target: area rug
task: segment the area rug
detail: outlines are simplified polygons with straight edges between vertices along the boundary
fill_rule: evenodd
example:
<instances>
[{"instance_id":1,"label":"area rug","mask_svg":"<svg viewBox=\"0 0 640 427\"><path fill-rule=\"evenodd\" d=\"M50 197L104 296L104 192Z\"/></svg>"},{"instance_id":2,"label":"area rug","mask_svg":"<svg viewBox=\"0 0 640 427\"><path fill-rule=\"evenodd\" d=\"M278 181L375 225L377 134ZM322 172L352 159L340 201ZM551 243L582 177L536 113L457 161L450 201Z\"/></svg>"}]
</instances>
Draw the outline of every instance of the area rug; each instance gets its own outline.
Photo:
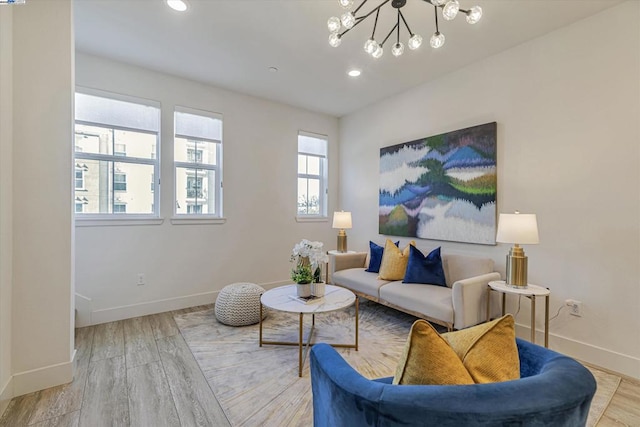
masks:
<instances>
[{"instance_id":1,"label":"area rug","mask_svg":"<svg viewBox=\"0 0 640 427\"><path fill-rule=\"evenodd\" d=\"M308 356L305 365L302 378L298 377L298 347L270 346L258 347L259 326L233 327L223 325L216 321L213 308L205 310L175 316L175 320L184 338L232 426L309 426L313 425L312 400ZM346 360L365 377L372 378L392 376L414 317L364 300L360 305L359 340L359 352L352 349L337 349ZM314 341L352 343L354 339L354 308L347 309L316 316L316 331ZM270 311L263 323L264 339L275 341L298 341L298 315ZM619 378L602 371L591 369L598 382L598 390L590 412L588 425L595 425L601 416L616 390ZM305 316L305 335L311 326L311 316Z\"/></svg>"}]
</instances>

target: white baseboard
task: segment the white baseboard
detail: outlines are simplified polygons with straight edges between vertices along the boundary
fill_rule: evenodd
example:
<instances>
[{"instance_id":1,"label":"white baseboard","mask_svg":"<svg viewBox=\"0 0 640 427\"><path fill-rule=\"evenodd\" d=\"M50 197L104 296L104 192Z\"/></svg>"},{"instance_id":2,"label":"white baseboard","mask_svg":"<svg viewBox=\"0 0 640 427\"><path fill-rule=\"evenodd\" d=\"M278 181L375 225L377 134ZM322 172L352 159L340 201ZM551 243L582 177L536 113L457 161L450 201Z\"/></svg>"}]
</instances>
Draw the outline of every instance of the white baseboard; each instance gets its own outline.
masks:
<instances>
[{"instance_id":1,"label":"white baseboard","mask_svg":"<svg viewBox=\"0 0 640 427\"><path fill-rule=\"evenodd\" d=\"M88 326L131 318L186 308L201 305L214 303L219 293L219 290L208 292L151 301L123 306L109 308L96 310L91 310L91 299L82 296L83 300L76 298L76 307L78 310L78 322L77 327ZM269 289L286 284L292 283L286 280L259 284L266 289Z\"/></svg>"},{"instance_id":2,"label":"white baseboard","mask_svg":"<svg viewBox=\"0 0 640 427\"><path fill-rule=\"evenodd\" d=\"M635 357L610 350L575 340L562 336L549 333L549 348L553 350L596 366L636 379L640 379L640 358ZM531 338L531 330L529 325L516 324L516 335L521 338L528 340ZM540 345L544 345L544 331L536 329L536 338L535 342Z\"/></svg>"},{"instance_id":3,"label":"white baseboard","mask_svg":"<svg viewBox=\"0 0 640 427\"><path fill-rule=\"evenodd\" d=\"M0 391L0 417L3 415L11 400L14 397L13 392L13 377L10 377L4 385Z\"/></svg>"},{"instance_id":4,"label":"white baseboard","mask_svg":"<svg viewBox=\"0 0 640 427\"><path fill-rule=\"evenodd\" d=\"M67 383L72 382L75 372L75 361L76 351L74 351L70 361L22 372L14 374L12 378L13 397L20 396L29 393Z\"/></svg>"}]
</instances>

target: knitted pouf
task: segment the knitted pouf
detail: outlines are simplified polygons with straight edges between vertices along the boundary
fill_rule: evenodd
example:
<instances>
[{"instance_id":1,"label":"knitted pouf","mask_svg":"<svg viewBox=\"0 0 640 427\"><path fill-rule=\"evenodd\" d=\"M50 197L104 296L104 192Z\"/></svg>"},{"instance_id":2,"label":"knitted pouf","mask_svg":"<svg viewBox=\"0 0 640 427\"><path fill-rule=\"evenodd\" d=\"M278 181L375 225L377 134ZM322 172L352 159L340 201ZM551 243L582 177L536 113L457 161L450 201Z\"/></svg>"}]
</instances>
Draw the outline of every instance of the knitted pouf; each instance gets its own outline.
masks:
<instances>
[{"instance_id":1,"label":"knitted pouf","mask_svg":"<svg viewBox=\"0 0 640 427\"><path fill-rule=\"evenodd\" d=\"M221 290L215 303L215 315L218 321L224 324L232 326L242 326L254 324L260 322L260 295L266 291L261 286L251 283L235 283L226 286ZM263 320L266 314L263 310Z\"/></svg>"}]
</instances>

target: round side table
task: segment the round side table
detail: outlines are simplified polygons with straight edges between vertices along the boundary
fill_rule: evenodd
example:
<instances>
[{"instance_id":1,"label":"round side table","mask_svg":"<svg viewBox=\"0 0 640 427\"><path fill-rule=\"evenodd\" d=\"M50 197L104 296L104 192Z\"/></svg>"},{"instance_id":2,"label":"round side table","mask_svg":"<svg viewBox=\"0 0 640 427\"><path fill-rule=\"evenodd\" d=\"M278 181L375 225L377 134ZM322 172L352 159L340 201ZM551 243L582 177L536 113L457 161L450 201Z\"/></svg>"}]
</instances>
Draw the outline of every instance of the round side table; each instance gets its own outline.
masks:
<instances>
[{"instance_id":1,"label":"round side table","mask_svg":"<svg viewBox=\"0 0 640 427\"><path fill-rule=\"evenodd\" d=\"M490 302L491 291L502 292L502 315L505 315L506 294L513 294L527 297L531 302L531 342L535 344L535 334L536 330L535 325L536 297L541 296L545 296L545 317L544 346L548 348L549 322L549 300L550 290L541 286L530 284L526 287L518 288L507 285L505 281L492 281L488 283L487 294L487 321L490 321Z\"/></svg>"}]
</instances>

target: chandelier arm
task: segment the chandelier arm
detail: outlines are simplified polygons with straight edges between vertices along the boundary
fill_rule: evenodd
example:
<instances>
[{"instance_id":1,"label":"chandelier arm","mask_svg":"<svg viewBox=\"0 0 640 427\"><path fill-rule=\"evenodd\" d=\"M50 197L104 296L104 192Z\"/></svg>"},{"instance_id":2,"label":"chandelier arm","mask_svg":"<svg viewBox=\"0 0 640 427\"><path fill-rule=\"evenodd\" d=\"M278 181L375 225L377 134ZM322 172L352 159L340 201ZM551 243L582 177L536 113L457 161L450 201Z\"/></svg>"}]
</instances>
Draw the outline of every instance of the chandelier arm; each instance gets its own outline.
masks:
<instances>
[{"instance_id":1,"label":"chandelier arm","mask_svg":"<svg viewBox=\"0 0 640 427\"><path fill-rule=\"evenodd\" d=\"M363 0L361 4L353 11L354 16L360 9L368 0Z\"/></svg>"},{"instance_id":2,"label":"chandelier arm","mask_svg":"<svg viewBox=\"0 0 640 427\"><path fill-rule=\"evenodd\" d=\"M385 45L384 44L396 29L396 28L398 25L397 23L391 30L388 34L384 39L380 45L381 46Z\"/></svg>"},{"instance_id":3,"label":"chandelier arm","mask_svg":"<svg viewBox=\"0 0 640 427\"><path fill-rule=\"evenodd\" d=\"M377 25L378 17L379 17L379 13L380 9L378 8L375 19L372 33L371 38L372 39L374 39L375 35L375 33Z\"/></svg>"},{"instance_id":4,"label":"chandelier arm","mask_svg":"<svg viewBox=\"0 0 640 427\"><path fill-rule=\"evenodd\" d=\"M414 34L409 27L407 22L402 13L400 9L398 9L399 14L403 21L406 28L410 35L411 38Z\"/></svg>"},{"instance_id":5,"label":"chandelier arm","mask_svg":"<svg viewBox=\"0 0 640 427\"><path fill-rule=\"evenodd\" d=\"M391 0L384 0L382 3L373 9L365 15L355 18L363 20L367 18L376 11L379 11L382 6L383 6Z\"/></svg>"},{"instance_id":6,"label":"chandelier arm","mask_svg":"<svg viewBox=\"0 0 640 427\"><path fill-rule=\"evenodd\" d=\"M438 19L437 8L434 8L434 12L436 28L436 33L439 33Z\"/></svg>"}]
</instances>

